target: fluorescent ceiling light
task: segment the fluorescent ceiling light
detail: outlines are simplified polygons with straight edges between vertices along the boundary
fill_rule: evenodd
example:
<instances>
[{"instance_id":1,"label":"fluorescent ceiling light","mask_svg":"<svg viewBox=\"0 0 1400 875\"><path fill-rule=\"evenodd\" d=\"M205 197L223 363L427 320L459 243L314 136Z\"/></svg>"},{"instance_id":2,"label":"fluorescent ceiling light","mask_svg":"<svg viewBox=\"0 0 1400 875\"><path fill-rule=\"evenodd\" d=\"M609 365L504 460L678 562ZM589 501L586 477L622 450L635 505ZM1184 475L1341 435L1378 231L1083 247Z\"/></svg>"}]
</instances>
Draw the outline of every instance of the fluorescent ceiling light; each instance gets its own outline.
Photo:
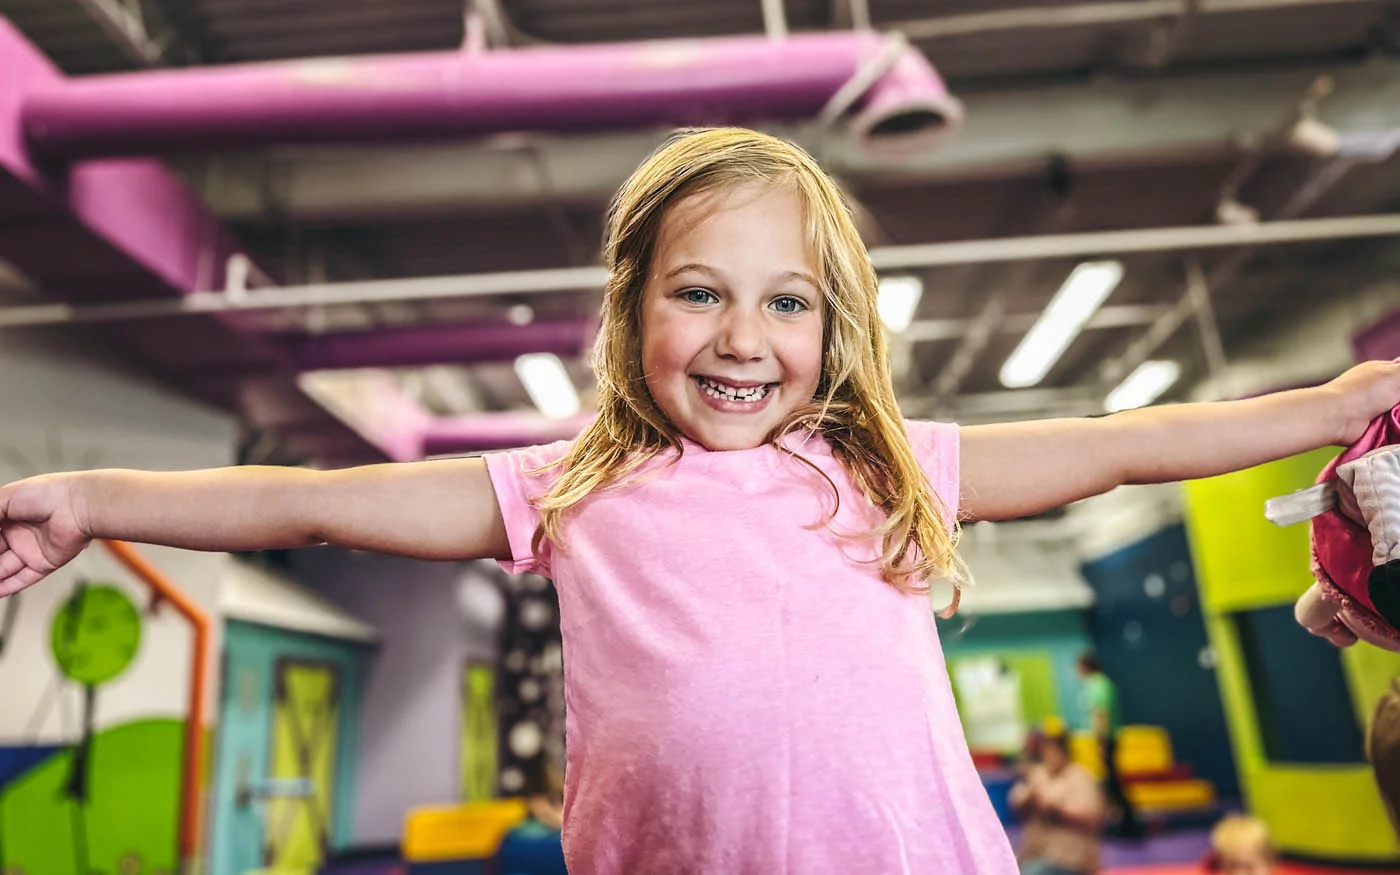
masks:
<instances>
[{"instance_id":1,"label":"fluorescent ceiling light","mask_svg":"<svg viewBox=\"0 0 1400 875\"><path fill-rule=\"evenodd\" d=\"M1157 399L1162 393L1176 382L1180 374L1180 368L1177 362L1168 360L1155 360L1142 363L1117 387L1106 398L1105 407L1108 412L1115 412L1145 406Z\"/></svg>"},{"instance_id":2,"label":"fluorescent ceiling light","mask_svg":"<svg viewBox=\"0 0 1400 875\"><path fill-rule=\"evenodd\" d=\"M923 288L922 282L917 276L893 276L880 279L877 306L879 317L889 330L896 333L904 332L910 325L920 299Z\"/></svg>"},{"instance_id":3,"label":"fluorescent ceiling light","mask_svg":"<svg viewBox=\"0 0 1400 875\"><path fill-rule=\"evenodd\" d=\"M562 362L556 355L549 353L519 355L514 364L515 370L532 401L542 414L553 419L564 419L574 416L579 412L580 404L577 392Z\"/></svg>"},{"instance_id":4,"label":"fluorescent ceiling light","mask_svg":"<svg viewBox=\"0 0 1400 875\"><path fill-rule=\"evenodd\" d=\"M1083 262L1073 270L1036 322L1004 364L999 375L1003 385L1009 388L1025 388L1039 383L1122 278L1123 268L1118 261Z\"/></svg>"}]
</instances>

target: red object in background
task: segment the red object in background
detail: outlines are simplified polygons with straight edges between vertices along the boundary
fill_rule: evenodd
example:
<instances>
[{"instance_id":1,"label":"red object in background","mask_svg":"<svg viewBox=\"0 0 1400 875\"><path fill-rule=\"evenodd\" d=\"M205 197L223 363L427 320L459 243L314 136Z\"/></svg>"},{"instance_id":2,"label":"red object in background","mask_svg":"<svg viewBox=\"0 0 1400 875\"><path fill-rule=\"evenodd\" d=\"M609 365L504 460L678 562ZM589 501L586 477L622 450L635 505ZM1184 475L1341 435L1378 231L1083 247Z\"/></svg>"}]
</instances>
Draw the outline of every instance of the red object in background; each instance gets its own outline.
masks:
<instances>
[{"instance_id":1,"label":"red object in background","mask_svg":"<svg viewBox=\"0 0 1400 875\"><path fill-rule=\"evenodd\" d=\"M1211 871L1204 861L1197 863L1185 863L1163 864L1117 868L1105 870L1105 875L1198 875ZM1273 875L1359 875L1363 872L1375 872L1379 870L1335 867L1324 867L1285 862L1275 863Z\"/></svg>"},{"instance_id":2,"label":"red object in background","mask_svg":"<svg viewBox=\"0 0 1400 875\"><path fill-rule=\"evenodd\" d=\"M993 751L980 751L972 750L971 755L975 768L980 772L1002 769L1006 764L1006 758L1001 753Z\"/></svg>"},{"instance_id":3,"label":"red object in background","mask_svg":"<svg viewBox=\"0 0 1400 875\"><path fill-rule=\"evenodd\" d=\"M1400 631L1394 621L1395 599L1383 590L1371 591L1369 583L1374 565L1370 532L1365 526L1334 507L1313 518L1311 524L1312 566L1324 601L1343 606L1335 622L1342 622L1359 638L1390 650L1400 649ZM1336 467L1361 457L1373 449L1400 443L1400 405L1371 422L1362 437L1330 462L1318 476L1317 483L1324 483L1336 477ZM1382 596L1382 603L1378 607L1373 596Z\"/></svg>"}]
</instances>

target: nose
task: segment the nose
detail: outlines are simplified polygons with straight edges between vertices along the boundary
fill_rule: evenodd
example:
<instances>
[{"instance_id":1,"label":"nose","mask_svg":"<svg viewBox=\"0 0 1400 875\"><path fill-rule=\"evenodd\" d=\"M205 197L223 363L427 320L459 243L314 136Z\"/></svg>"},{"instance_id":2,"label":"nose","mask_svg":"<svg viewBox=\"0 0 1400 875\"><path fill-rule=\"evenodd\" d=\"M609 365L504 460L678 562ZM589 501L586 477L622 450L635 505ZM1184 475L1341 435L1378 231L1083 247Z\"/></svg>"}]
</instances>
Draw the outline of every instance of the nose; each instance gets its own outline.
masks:
<instances>
[{"instance_id":1,"label":"nose","mask_svg":"<svg viewBox=\"0 0 1400 875\"><path fill-rule=\"evenodd\" d=\"M768 338L762 315L739 308L733 308L725 315L716 340L716 352L720 357L734 361L743 362L762 360L768 353Z\"/></svg>"}]
</instances>

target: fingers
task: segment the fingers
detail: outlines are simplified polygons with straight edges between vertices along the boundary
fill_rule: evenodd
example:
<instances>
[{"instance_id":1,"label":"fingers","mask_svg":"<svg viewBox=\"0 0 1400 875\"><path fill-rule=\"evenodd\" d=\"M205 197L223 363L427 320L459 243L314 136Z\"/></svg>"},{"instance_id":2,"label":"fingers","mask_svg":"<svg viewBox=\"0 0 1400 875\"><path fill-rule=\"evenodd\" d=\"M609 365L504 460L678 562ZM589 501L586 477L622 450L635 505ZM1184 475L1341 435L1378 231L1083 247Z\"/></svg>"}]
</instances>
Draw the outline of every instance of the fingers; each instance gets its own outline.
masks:
<instances>
[{"instance_id":1,"label":"fingers","mask_svg":"<svg viewBox=\"0 0 1400 875\"><path fill-rule=\"evenodd\" d=\"M17 573L25 567L23 560L13 551L5 548L0 554L0 582Z\"/></svg>"},{"instance_id":2,"label":"fingers","mask_svg":"<svg viewBox=\"0 0 1400 875\"><path fill-rule=\"evenodd\" d=\"M1339 622L1334 622L1323 630L1308 630L1314 635L1325 639L1335 646L1341 648L1349 647L1357 643L1358 639L1356 635L1344 625Z\"/></svg>"},{"instance_id":3,"label":"fingers","mask_svg":"<svg viewBox=\"0 0 1400 875\"><path fill-rule=\"evenodd\" d=\"M1332 623L1341 606L1339 602L1332 602L1323 598L1320 586L1314 583L1295 603L1295 619L1302 626L1310 631L1314 631L1325 628Z\"/></svg>"},{"instance_id":4,"label":"fingers","mask_svg":"<svg viewBox=\"0 0 1400 875\"><path fill-rule=\"evenodd\" d=\"M26 566L21 568L17 573L4 577L0 577L0 598L12 595L20 591L44 578L46 574Z\"/></svg>"},{"instance_id":5,"label":"fingers","mask_svg":"<svg viewBox=\"0 0 1400 875\"><path fill-rule=\"evenodd\" d=\"M1349 647L1357 642L1357 636L1337 618L1341 604L1324 600L1319 586L1315 584L1298 599L1295 608L1295 620L1313 635L1323 638L1338 648Z\"/></svg>"}]
</instances>

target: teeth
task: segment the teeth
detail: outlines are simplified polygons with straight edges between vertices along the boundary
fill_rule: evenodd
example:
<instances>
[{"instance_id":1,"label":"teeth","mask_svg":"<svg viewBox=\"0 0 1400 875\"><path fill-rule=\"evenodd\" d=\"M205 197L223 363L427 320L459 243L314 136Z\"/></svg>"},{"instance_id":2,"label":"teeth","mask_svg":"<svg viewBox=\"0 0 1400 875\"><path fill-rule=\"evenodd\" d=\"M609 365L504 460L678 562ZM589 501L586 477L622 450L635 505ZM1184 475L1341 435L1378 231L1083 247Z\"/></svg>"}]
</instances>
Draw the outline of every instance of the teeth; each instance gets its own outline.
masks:
<instances>
[{"instance_id":1,"label":"teeth","mask_svg":"<svg viewBox=\"0 0 1400 875\"><path fill-rule=\"evenodd\" d=\"M711 396L722 400L751 403L761 400L768 394L769 387L765 385L752 387L740 388L729 387L714 382L703 377L697 377L697 382L704 391Z\"/></svg>"}]
</instances>

